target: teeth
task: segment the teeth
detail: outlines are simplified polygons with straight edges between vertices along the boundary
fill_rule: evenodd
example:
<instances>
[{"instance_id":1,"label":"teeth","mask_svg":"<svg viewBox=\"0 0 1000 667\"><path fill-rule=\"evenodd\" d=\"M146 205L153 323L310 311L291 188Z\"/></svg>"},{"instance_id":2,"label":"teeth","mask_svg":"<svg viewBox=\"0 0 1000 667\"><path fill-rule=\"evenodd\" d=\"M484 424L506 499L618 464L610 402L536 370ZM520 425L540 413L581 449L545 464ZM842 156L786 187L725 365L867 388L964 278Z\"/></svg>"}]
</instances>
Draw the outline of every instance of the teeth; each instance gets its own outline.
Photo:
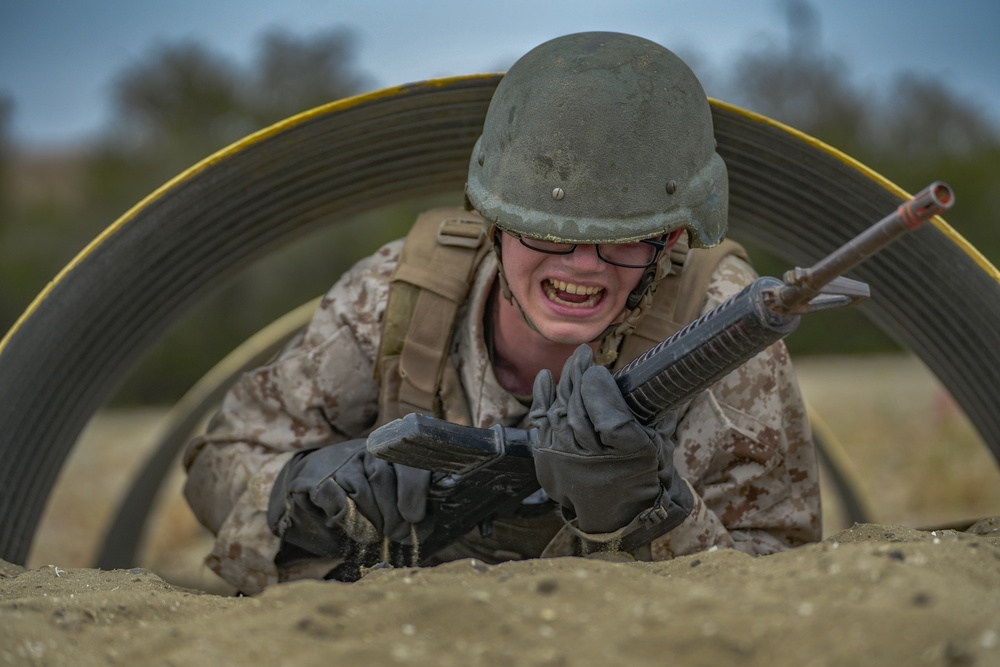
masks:
<instances>
[{"instance_id":1,"label":"teeth","mask_svg":"<svg viewBox=\"0 0 1000 667\"><path fill-rule=\"evenodd\" d=\"M560 281L549 280L544 283L544 290L548 298L554 302L569 306L587 308L595 306L600 299L600 295L604 290L598 287L586 287ZM582 302L566 301L558 296L557 289L562 292L588 296L589 298Z\"/></svg>"},{"instance_id":2,"label":"teeth","mask_svg":"<svg viewBox=\"0 0 1000 667\"><path fill-rule=\"evenodd\" d=\"M550 281L555 288L571 294L584 295L593 295L600 292L604 289L600 287L578 285L557 280Z\"/></svg>"}]
</instances>

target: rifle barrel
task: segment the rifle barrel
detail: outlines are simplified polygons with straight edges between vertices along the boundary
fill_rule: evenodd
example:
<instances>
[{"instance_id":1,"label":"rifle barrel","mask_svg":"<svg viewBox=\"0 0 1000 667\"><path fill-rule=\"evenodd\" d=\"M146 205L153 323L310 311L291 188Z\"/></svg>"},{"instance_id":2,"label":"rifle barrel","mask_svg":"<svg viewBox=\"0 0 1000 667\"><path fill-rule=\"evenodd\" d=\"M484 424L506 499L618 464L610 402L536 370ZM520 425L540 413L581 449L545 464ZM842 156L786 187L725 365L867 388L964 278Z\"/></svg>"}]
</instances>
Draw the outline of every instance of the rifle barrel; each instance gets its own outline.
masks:
<instances>
[{"instance_id":1,"label":"rifle barrel","mask_svg":"<svg viewBox=\"0 0 1000 667\"><path fill-rule=\"evenodd\" d=\"M834 279L850 270L904 234L916 229L935 216L951 208L955 200L953 190L946 184L936 180L912 198L904 202L894 211L809 268L805 269L796 269L785 276L786 285L778 289L776 295L776 304L786 312L790 312L813 297L823 287Z\"/></svg>"}]
</instances>

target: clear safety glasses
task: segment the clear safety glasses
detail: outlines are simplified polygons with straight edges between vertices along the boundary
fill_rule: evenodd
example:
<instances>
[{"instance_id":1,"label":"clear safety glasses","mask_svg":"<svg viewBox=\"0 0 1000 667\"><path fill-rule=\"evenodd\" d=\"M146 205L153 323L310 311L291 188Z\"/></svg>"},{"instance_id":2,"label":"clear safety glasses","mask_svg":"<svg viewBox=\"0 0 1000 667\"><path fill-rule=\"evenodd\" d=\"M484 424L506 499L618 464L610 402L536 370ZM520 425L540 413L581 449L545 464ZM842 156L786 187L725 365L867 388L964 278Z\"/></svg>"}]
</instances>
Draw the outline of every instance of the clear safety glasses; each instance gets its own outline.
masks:
<instances>
[{"instance_id":1,"label":"clear safety glasses","mask_svg":"<svg viewBox=\"0 0 1000 667\"><path fill-rule=\"evenodd\" d=\"M598 257L606 263L625 268L645 268L651 266L665 246L665 241L657 239L646 239L635 242L623 243L607 243L595 244ZM516 233L504 231L518 240L522 245L530 249L547 254L563 255L572 253L581 244L561 243L540 240L522 236Z\"/></svg>"}]
</instances>

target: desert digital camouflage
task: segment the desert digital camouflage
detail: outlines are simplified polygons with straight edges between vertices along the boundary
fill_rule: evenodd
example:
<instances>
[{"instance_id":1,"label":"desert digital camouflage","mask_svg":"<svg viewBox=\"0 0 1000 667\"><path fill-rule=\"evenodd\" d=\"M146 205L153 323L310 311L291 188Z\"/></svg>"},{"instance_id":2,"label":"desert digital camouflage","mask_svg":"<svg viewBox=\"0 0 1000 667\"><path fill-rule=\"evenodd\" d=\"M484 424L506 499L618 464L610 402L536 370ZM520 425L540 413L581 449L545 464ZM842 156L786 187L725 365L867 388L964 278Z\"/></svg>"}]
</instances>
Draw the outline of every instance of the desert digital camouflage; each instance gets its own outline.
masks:
<instances>
[{"instance_id":1,"label":"desert digital camouflage","mask_svg":"<svg viewBox=\"0 0 1000 667\"><path fill-rule=\"evenodd\" d=\"M290 343L274 363L246 374L233 386L205 434L192 441L183 460L188 473L185 494L198 519L216 535L215 546L206 560L209 567L244 593L254 593L278 581L326 575L339 561L320 559L279 567L273 562L280 546L267 521L268 501L276 475L295 451L366 436L378 418L378 386L374 374L390 281L403 244L396 240L357 264L327 293L308 328ZM675 465L695 494L695 508L685 522L632 554L637 559L660 560L719 547L766 555L821 538L818 470L805 408L785 345L776 343L692 401L677 423ZM479 266L469 298L460 313L451 351L474 424L528 427L526 400L503 389L494 377L484 334L484 315L496 276L495 258L489 254ZM514 516L498 517L487 536L476 530L436 555L435 562L472 556L488 562L534 557L580 555L582 541L563 525L550 503L526 506ZM702 312L706 312L754 280L755 274L742 259L728 255L712 274ZM675 272L683 267L686 250L682 245L671 258ZM366 533L365 519L359 516L358 536Z\"/></svg>"}]
</instances>

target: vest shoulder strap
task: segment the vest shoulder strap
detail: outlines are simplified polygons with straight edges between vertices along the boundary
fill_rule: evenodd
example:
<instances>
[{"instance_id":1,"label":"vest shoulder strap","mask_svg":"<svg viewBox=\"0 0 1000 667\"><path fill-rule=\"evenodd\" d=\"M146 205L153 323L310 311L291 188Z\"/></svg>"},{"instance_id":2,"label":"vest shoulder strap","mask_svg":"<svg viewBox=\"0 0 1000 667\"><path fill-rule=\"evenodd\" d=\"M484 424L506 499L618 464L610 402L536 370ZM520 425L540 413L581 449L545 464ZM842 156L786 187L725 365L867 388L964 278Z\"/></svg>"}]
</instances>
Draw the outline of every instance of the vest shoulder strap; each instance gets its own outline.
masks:
<instances>
[{"instance_id":1,"label":"vest shoulder strap","mask_svg":"<svg viewBox=\"0 0 1000 667\"><path fill-rule=\"evenodd\" d=\"M635 331L625 338L614 367L620 368L697 318L704 306L707 292L712 276L724 258L733 254L749 263L749 258L744 248L736 242L727 239L711 249L689 249L681 272L671 274L664 278L657 287L652 306L639 322Z\"/></svg>"},{"instance_id":2,"label":"vest shoulder strap","mask_svg":"<svg viewBox=\"0 0 1000 667\"><path fill-rule=\"evenodd\" d=\"M399 261L391 278L382 337L374 371L380 381L379 423L385 423L411 412L441 416L443 410L439 396L441 386L450 386L457 380L452 369L446 367L458 311L465 301L473 281L476 269L488 250L483 219L477 214L458 207L434 209L420 214L406 238Z\"/></svg>"}]
</instances>

